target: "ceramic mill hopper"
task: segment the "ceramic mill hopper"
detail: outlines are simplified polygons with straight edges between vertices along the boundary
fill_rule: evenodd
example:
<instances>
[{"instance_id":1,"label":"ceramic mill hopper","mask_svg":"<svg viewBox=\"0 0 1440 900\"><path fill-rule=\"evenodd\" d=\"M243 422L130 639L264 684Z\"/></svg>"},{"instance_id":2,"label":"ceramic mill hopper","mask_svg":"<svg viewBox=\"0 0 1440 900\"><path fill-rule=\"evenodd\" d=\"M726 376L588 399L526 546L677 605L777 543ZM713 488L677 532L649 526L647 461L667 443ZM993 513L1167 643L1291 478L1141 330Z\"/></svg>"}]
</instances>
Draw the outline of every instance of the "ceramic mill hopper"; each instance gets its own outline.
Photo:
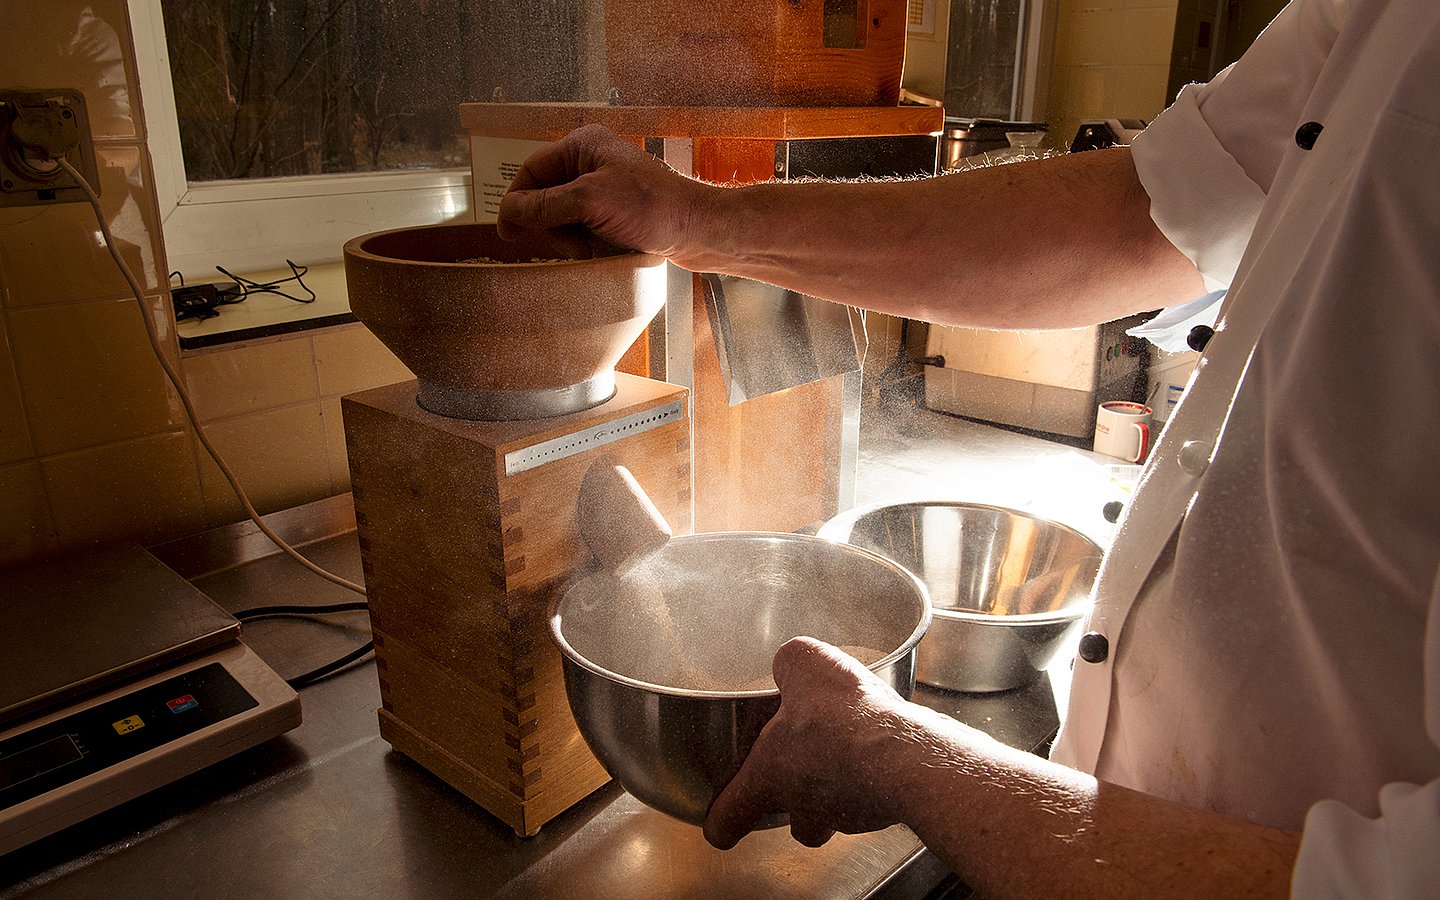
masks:
<instances>
[{"instance_id":1,"label":"ceramic mill hopper","mask_svg":"<svg viewBox=\"0 0 1440 900\"><path fill-rule=\"evenodd\" d=\"M614 365L664 304L664 265L660 257L608 248L585 259L535 233L514 241L500 239L493 224L452 224L385 231L357 237L343 247L351 311L419 378L419 404L428 411L455 418L482 420L536 419L573 413L601 404L615 394Z\"/></svg>"}]
</instances>

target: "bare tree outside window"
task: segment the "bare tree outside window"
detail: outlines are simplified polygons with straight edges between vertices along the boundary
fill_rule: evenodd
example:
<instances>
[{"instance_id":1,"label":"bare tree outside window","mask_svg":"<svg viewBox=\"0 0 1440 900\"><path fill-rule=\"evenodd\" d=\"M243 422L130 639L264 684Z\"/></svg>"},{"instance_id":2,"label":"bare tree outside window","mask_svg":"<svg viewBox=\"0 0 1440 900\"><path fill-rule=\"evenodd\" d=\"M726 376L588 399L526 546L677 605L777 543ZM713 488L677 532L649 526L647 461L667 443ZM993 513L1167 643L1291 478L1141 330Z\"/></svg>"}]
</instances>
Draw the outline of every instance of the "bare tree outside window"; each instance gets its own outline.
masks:
<instances>
[{"instance_id":1,"label":"bare tree outside window","mask_svg":"<svg viewBox=\"0 0 1440 900\"><path fill-rule=\"evenodd\" d=\"M466 166L469 154L456 111L461 102L492 99L498 87L507 100L545 102L583 100L585 72L594 66L583 59L586 0L164 0L163 9L186 174L190 182Z\"/></svg>"}]
</instances>

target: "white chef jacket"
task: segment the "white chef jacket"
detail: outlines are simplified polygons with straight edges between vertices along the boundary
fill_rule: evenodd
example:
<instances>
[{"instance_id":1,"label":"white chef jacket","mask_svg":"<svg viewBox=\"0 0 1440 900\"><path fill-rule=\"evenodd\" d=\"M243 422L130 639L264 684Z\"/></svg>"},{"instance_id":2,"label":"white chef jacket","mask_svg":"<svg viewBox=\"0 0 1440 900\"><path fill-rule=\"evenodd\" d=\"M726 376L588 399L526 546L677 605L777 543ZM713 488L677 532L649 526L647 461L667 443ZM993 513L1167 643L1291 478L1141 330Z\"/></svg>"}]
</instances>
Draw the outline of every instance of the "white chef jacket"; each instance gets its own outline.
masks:
<instances>
[{"instance_id":1,"label":"white chef jacket","mask_svg":"<svg viewBox=\"0 0 1440 900\"><path fill-rule=\"evenodd\" d=\"M1131 149L1157 224L1216 287L1231 286L1216 331L1189 389L1156 448L1102 571L1088 630L1104 636L1109 655L1101 662L1076 661L1069 715L1052 757L1126 786L1280 827L1305 830L1294 880L1295 896L1434 896L1440 892L1440 85L1440 2L1430 0L1294 0L1239 63L1205 86L1191 86Z\"/></svg>"}]
</instances>

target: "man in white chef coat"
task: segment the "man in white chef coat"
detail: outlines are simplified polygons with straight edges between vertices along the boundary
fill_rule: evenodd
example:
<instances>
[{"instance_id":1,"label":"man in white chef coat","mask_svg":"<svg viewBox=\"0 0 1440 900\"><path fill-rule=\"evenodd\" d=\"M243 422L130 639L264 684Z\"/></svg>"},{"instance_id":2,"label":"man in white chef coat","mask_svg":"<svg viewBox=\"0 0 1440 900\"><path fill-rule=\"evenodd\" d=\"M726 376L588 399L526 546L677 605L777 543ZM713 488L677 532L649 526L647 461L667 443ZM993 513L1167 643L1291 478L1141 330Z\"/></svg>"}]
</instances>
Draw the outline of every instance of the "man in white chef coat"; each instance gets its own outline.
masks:
<instances>
[{"instance_id":1,"label":"man in white chef coat","mask_svg":"<svg viewBox=\"0 0 1440 900\"><path fill-rule=\"evenodd\" d=\"M733 846L768 809L789 809L796 838L806 843L903 821L985 897L1088 894L1116 896L1435 896L1440 887L1440 377L1440 5L1433 0L1294 0L1240 62L1207 85L1191 87L1130 147L902 183L770 185L723 189L684 179L599 129L582 130L531 158L502 204L502 229L580 224L619 244L664 254L685 268L750 276L818 296L933 322L989 327L1060 327L1104 321L1230 288L1195 379L1155 450L1102 571L1064 726L1050 762L1012 750L952 720L902 701L837 649L803 638L785 645L774 660L783 704L737 777L712 807L705 833L719 847ZM985 228L937 228L944 211L963 206Z\"/></svg>"}]
</instances>

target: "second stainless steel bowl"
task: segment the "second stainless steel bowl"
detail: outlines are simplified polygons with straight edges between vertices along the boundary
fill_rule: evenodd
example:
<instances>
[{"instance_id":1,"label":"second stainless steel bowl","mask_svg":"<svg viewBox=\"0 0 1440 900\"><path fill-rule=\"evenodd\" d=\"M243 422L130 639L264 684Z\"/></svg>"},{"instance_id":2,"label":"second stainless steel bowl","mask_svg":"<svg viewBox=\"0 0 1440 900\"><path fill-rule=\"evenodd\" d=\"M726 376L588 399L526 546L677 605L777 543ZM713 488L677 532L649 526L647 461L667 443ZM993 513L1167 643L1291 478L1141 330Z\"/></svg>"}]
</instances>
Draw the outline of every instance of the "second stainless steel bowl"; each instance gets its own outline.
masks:
<instances>
[{"instance_id":1,"label":"second stainless steel bowl","mask_svg":"<svg viewBox=\"0 0 1440 900\"><path fill-rule=\"evenodd\" d=\"M1088 606L1103 552L1093 541L1068 526L1011 509L960 502L920 502L877 506L849 511L826 523L819 536L872 550L913 572L928 586L935 619L919 648L917 681L957 691L988 692L1007 690L1032 682L1074 635Z\"/></svg>"},{"instance_id":2,"label":"second stainless steel bowl","mask_svg":"<svg viewBox=\"0 0 1440 900\"><path fill-rule=\"evenodd\" d=\"M617 578L601 573L567 591L553 606L549 629L562 654L565 684L572 713L591 751L628 792L652 807L694 825L702 822L713 799L736 772L781 700L774 687L755 684L769 675L773 652L791 637L806 635L841 646L860 646L877 651L868 667L907 698L914 688L915 649L931 618L925 588L915 576L873 552L808 536L734 531L675 538L639 570ZM786 817L776 814L761 825L781 825Z\"/></svg>"}]
</instances>

